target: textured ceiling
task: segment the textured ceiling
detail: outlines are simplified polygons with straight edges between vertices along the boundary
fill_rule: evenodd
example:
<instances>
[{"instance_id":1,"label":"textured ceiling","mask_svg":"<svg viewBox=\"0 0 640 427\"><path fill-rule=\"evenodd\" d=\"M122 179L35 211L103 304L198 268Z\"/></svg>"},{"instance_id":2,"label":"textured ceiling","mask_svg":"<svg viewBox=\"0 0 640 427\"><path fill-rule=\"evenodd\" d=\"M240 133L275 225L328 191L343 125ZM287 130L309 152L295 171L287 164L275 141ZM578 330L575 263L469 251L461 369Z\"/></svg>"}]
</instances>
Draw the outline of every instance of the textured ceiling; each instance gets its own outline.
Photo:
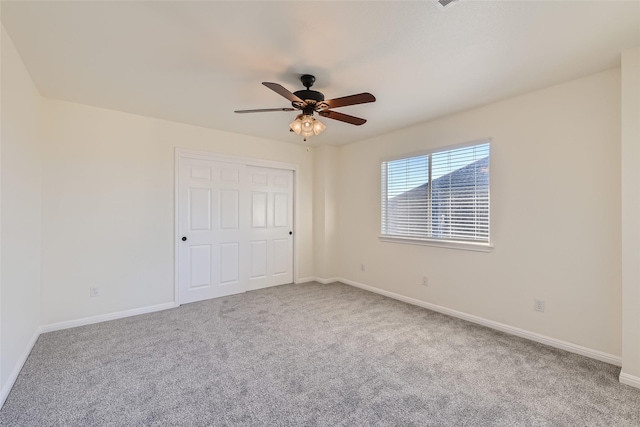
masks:
<instances>
[{"instance_id":1,"label":"textured ceiling","mask_svg":"<svg viewBox=\"0 0 640 427\"><path fill-rule=\"evenodd\" d=\"M237 109L287 107L289 102L260 84L263 80L280 83L292 91L303 89L297 77L305 72L317 75L315 88L331 98L367 91L377 96L377 103L340 108L340 112L366 118L369 122L359 127L323 118L328 130L309 141L313 144L345 144L480 105L618 66L621 50L640 44L640 1L461 1L443 11L430 0L415 1L337 2L278 1L236 2L128 1L98 2L2 1L1 19L43 96L223 130L297 143L302 138L288 131L288 124L295 116L294 111L239 115L232 112Z\"/></svg>"}]
</instances>

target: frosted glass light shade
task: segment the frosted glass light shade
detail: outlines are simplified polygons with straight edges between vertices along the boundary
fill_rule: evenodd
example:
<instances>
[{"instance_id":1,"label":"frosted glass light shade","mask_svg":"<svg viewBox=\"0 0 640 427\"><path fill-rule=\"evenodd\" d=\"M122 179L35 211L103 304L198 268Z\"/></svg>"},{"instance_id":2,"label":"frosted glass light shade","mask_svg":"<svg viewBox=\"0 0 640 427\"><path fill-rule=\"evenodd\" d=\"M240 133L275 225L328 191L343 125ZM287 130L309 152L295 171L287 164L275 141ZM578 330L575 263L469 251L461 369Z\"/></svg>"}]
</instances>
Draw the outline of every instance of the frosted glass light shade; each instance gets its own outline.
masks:
<instances>
[{"instance_id":1,"label":"frosted glass light shade","mask_svg":"<svg viewBox=\"0 0 640 427\"><path fill-rule=\"evenodd\" d=\"M290 123L290 129L296 133L296 134L300 135L302 130L302 126L301 122L298 116L294 121Z\"/></svg>"},{"instance_id":2,"label":"frosted glass light shade","mask_svg":"<svg viewBox=\"0 0 640 427\"><path fill-rule=\"evenodd\" d=\"M302 136L306 138L311 136L318 135L323 132L327 128L324 124L314 118L310 115L299 115L290 125L290 129L297 134Z\"/></svg>"},{"instance_id":3,"label":"frosted glass light shade","mask_svg":"<svg viewBox=\"0 0 640 427\"><path fill-rule=\"evenodd\" d=\"M305 137L313 136L314 134L314 118L310 116L306 115L302 117L301 122L302 129L300 134Z\"/></svg>"},{"instance_id":4,"label":"frosted glass light shade","mask_svg":"<svg viewBox=\"0 0 640 427\"><path fill-rule=\"evenodd\" d=\"M314 123L314 134L317 135L321 134L326 128L326 127L323 123L318 120L315 120Z\"/></svg>"}]
</instances>

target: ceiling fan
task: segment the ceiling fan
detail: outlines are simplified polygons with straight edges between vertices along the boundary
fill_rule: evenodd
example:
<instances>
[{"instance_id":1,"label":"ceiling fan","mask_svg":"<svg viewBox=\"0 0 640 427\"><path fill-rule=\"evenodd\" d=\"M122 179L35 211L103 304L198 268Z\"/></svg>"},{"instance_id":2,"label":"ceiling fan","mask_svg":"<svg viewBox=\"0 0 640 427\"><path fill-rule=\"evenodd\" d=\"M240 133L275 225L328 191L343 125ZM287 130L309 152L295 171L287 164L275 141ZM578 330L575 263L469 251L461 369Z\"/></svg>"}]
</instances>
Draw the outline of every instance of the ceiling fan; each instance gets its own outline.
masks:
<instances>
[{"instance_id":1,"label":"ceiling fan","mask_svg":"<svg viewBox=\"0 0 640 427\"><path fill-rule=\"evenodd\" d=\"M303 136L305 141L309 137L320 134L327 127L312 116L316 111L320 116L359 126L366 123L365 119L337 112L331 109L377 101L371 93L363 93L327 100L321 92L309 89L315 82L314 75L304 74L299 78L306 89L296 91L292 93L281 85L276 83L264 82L262 84L290 101L293 108L286 107L282 108L236 110L235 113L249 113L283 111L294 111L298 110L302 111L290 125L290 131Z\"/></svg>"}]
</instances>

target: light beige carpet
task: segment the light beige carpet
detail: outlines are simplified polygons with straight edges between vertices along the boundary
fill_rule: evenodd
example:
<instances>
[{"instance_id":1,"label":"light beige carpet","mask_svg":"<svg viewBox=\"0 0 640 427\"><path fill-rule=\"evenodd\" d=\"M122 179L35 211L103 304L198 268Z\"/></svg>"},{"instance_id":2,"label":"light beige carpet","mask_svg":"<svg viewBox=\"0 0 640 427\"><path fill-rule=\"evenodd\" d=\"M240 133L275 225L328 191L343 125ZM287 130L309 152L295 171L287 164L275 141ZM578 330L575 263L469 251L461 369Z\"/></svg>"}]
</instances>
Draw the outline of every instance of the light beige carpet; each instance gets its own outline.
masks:
<instances>
[{"instance_id":1,"label":"light beige carpet","mask_svg":"<svg viewBox=\"0 0 640 427\"><path fill-rule=\"evenodd\" d=\"M176 309L41 335L0 414L1 426L220 426L224 425L301 426L640 426L640 391L618 383L619 368L512 336L341 284L305 284L283 286L187 305Z\"/></svg>"}]
</instances>

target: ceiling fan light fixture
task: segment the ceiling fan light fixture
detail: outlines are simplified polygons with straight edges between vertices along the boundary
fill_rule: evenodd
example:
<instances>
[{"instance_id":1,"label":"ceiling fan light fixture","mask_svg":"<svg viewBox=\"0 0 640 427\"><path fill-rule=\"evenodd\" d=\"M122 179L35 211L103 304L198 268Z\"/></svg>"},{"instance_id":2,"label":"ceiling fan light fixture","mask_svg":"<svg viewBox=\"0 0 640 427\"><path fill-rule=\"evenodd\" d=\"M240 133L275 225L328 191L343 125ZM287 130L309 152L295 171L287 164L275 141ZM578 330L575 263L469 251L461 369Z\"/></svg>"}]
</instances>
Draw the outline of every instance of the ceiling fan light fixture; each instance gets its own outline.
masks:
<instances>
[{"instance_id":1,"label":"ceiling fan light fixture","mask_svg":"<svg viewBox=\"0 0 640 427\"><path fill-rule=\"evenodd\" d=\"M318 135L324 131L326 127L323 123L317 120L310 115L301 115L303 114L297 116L295 120L290 124L290 129L297 134L302 136L306 138L311 136Z\"/></svg>"}]
</instances>

